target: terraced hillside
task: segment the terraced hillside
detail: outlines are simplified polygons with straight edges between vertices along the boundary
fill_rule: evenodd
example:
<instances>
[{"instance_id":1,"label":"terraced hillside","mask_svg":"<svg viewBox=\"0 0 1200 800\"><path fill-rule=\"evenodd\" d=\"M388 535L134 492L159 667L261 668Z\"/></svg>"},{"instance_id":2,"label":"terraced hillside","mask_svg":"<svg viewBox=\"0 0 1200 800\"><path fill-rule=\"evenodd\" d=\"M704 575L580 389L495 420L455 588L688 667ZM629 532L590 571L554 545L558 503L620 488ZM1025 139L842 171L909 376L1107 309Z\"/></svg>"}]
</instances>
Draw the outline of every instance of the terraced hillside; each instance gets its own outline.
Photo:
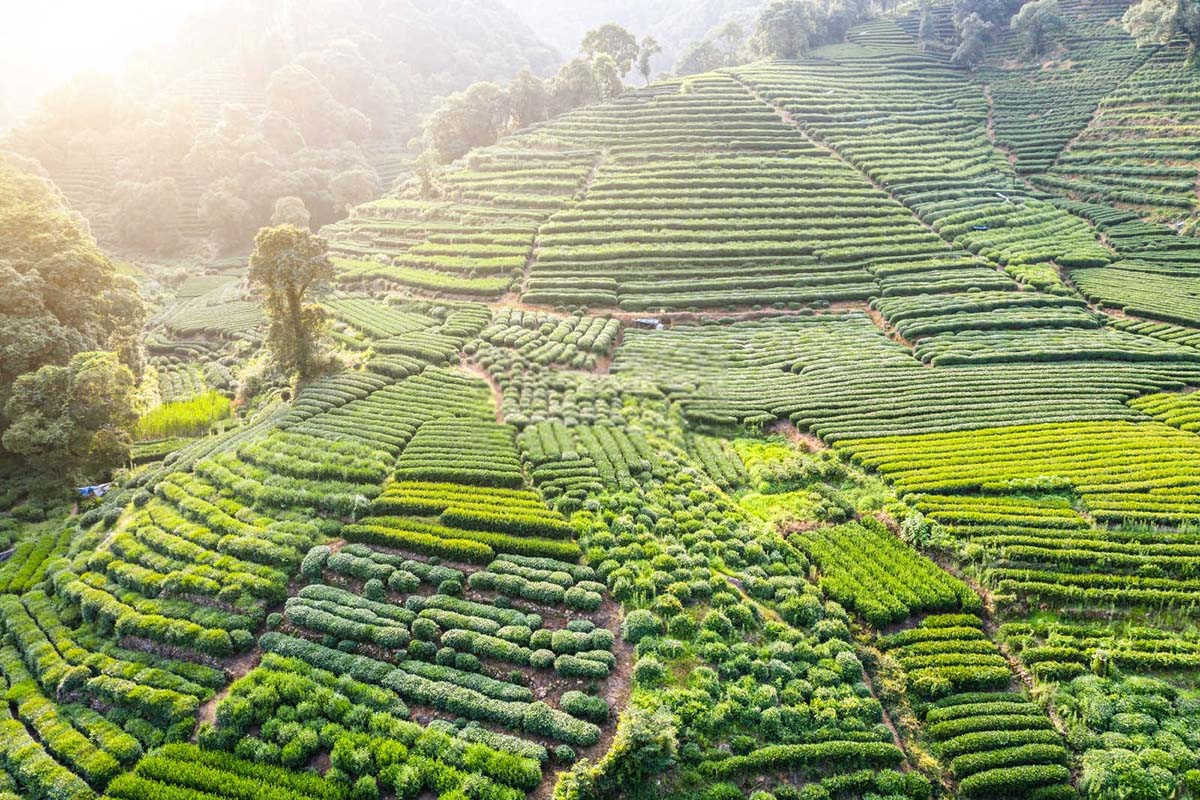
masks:
<instances>
[{"instance_id":1,"label":"terraced hillside","mask_svg":"<svg viewBox=\"0 0 1200 800\"><path fill-rule=\"evenodd\" d=\"M798 61L765 61L660 83L565 115L481 149L327 227L337 281L322 301L344 369L286 394L266 392L211 433L142 442L144 461L101 503L75 518L35 526L0 566L0 798L150 798L679 798L782 800L1191 797L1200 787L1200 527L1200 291L1200 249L1163 214L1185 173L1187 99L1177 47L1137 52L1110 24L1116 5L1078 2L1055 68L1015 66L1004 36L976 75L951 68L940 51L919 52L907 18L874 20ZM234 371L259 356L264 323L233 271L190 279L152 324L146 339L163 404L232 389ZM1144 178L1153 203L1113 189ZM1156 142L1134 154L1124 139Z\"/></svg>"}]
</instances>

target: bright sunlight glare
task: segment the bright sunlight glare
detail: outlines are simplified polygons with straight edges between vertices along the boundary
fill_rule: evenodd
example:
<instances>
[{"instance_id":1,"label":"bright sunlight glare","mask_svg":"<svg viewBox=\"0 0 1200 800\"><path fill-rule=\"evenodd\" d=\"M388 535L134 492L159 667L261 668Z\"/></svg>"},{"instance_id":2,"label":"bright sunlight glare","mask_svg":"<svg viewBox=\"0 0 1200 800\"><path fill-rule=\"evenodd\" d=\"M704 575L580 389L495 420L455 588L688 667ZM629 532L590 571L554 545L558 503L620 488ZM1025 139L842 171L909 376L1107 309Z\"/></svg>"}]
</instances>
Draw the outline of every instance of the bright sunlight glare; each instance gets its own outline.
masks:
<instances>
[{"instance_id":1,"label":"bright sunlight glare","mask_svg":"<svg viewBox=\"0 0 1200 800\"><path fill-rule=\"evenodd\" d=\"M4 0L3 24L0 28L0 43L7 54L4 60L22 72L25 80L42 85L58 83L83 70L111 72L118 69L128 57L142 48L170 40L180 23L195 10L206 5L205 0L43 0L39 2L20 2ZM10 74L10 80L19 80L21 76Z\"/></svg>"}]
</instances>

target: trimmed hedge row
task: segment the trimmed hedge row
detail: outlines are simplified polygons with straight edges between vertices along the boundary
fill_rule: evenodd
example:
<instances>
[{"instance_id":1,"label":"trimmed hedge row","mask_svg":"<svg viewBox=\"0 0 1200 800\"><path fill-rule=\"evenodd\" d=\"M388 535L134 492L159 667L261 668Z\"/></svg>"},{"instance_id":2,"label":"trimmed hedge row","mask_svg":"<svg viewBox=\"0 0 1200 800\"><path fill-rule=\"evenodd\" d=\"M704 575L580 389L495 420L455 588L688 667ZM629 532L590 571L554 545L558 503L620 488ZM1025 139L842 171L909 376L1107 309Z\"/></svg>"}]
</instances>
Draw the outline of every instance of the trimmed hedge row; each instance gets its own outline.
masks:
<instances>
[{"instance_id":1,"label":"trimmed hedge row","mask_svg":"<svg viewBox=\"0 0 1200 800\"><path fill-rule=\"evenodd\" d=\"M904 759L903 753L893 743L879 742L830 741L811 744L779 745L762 747L742 756L733 756L717 761L704 762L700 769L709 777L721 779L749 772L761 773L783 769L809 768L835 764L842 768L852 768L857 766L878 768L898 766Z\"/></svg>"}]
</instances>

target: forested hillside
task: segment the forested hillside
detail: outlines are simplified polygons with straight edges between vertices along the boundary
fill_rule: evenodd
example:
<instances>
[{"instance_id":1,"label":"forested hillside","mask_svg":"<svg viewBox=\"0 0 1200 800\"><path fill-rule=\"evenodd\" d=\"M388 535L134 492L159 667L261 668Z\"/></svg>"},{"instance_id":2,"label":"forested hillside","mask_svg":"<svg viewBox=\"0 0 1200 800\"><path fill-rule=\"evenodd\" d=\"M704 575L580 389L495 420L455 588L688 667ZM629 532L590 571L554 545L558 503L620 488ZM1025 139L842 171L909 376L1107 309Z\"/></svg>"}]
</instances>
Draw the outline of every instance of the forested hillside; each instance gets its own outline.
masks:
<instances>
[{"instance_id":1,"label":"forested hillside","mask_svg":"<svg viewBox=\"0 0 1200 800\"><path fill-rule=\"evenodd\" d=\"M277 199L299 196L318 225L340 218L347 207L387 189L405 161L408 141L420 132L420 119L436 99L480 80L507 79L524 67L543 74L555 69L561 57L497 0L295 3L259 0L211 4L181 28L177 41L137 58L116 78L84 74L44 98L40 108L1 145L38 160L105 244L145 254L190 252L203 240L220 247L244 247L254 230L270 221Z\"/></svg>"},{"instance_id":2,"label":"forested hillside","mask_svg":"<svg viewBox=\"0 0 1200 800\"><path fill-rule=\"evenodd\" d=\"M19 233L0 258L3 402L0 591L0 800L392 799L717 800L1182 800L1200 795L1200 240L1194 237L1200 157L1193 121L1197 81L1186 15L1146 38L1147 1L1040 0L1009 8L978 2L893 9L780 0L756 15L724 67L627 88L621 80L646 50L628 30L593 28L580 55L545 83L528 77L459 94L434 114L435 147L392 189L339 215L290 212L256 233L250 256L214 260L201 271L145 270L106 258L34 163L15 157L0 167L0 231ZM302 137L336 136L362 109L333 92ZM245 143L286 113L224 118L213 135Z\"/></svg>"}]
</instances>

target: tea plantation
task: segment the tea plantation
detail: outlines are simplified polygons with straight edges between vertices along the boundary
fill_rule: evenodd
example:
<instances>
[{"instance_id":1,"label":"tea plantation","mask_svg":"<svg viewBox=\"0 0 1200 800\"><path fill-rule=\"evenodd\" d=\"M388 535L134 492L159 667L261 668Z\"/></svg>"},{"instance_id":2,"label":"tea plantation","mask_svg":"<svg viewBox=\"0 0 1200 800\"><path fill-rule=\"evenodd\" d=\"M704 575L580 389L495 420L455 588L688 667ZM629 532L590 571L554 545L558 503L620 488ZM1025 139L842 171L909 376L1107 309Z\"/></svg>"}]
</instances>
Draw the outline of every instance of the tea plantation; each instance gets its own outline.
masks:
<instances>
[{"instance_id":1,"label":"tea plantation","mask_svg":"<svg viewBox=\"0 0 1200 800\"><path fill-rule=\"evenodd\" d=\"M1159 799L1200 797L1200 400L1200 240L1191 237L1198 209L1200 76L1180 40L1139 49L1120 26L1121 1L1070 0L1062 39L1048 60L1025 60L1012 33L999 30L978 69L967 72L917 36L919 12L902 7L794 60L764 60L656 82L522 129L361 206L325 229L335 276L321 301L342 369L243 405L234 376L262 357L268 326L236 263L184 281L148 321L144 338L158 415L143 417L132 464L107 495L71 516L33 522L5 515L0 537L0 800L270 800L699 798L703 800ZM952 11L936 4L935 31Z\"/></svg>"}]
</instances>

